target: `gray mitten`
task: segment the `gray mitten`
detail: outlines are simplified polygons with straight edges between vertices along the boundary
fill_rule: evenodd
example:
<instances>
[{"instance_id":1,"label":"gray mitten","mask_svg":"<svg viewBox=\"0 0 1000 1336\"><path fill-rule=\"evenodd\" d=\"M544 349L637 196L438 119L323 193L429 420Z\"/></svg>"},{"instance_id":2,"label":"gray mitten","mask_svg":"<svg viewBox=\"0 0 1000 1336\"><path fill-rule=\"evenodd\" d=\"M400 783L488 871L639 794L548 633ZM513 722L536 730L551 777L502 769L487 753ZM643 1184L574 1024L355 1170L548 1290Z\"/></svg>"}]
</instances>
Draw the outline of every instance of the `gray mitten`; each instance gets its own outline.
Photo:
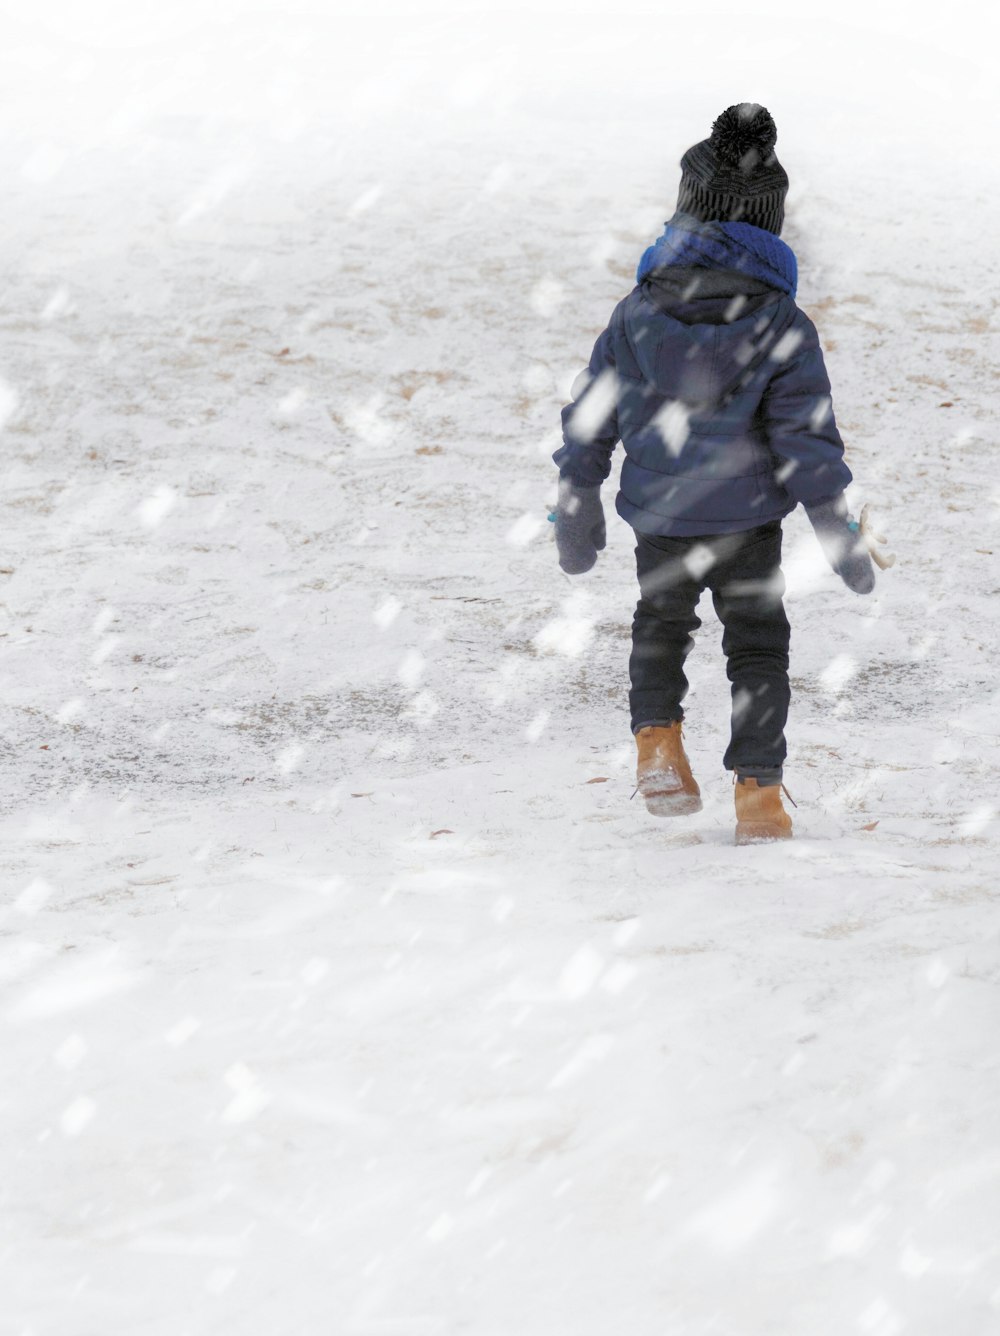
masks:
<instances>
[{"instance_id":1,"label":"gray mitten","mask_svg":"<svg viewBox=\"0 0 1000 1336\"><path fill-rule=\"evenodd\" d=\"M867 544L857 522L851 519L844 496L840 494L832 499L806 508L808 517L831 567L850 589L859 594L868 594L875 588L875 574Z\"/></svg>"},{"instance_id":2,"label":"gray mitten","mask_svg":"<svg viewBox=\"0 0 1000 1336\"><path fill-rule=\"evenodd\" d=\"M606 524L600 497L600 486L580 486L567 477L560 477L557 508L554 513L555 533L560 566L567 574L579 574L590 570L596 562L598 552L606 547Z\"/></svg>"}]
</instances>

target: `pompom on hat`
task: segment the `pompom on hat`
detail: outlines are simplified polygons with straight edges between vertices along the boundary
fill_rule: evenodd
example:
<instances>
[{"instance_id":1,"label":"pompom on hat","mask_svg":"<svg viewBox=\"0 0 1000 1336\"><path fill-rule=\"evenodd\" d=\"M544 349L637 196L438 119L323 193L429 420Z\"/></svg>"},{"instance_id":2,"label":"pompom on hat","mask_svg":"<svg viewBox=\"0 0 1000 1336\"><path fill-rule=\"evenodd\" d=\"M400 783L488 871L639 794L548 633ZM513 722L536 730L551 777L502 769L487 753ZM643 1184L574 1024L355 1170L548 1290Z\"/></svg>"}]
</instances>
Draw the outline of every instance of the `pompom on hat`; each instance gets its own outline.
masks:
<instances>
[{"instance_id":1,"label":"pompom on hat","mask_svg":"<svg viewBox=\"0 0 1000 1336\"><path fill-rule=\"evenodd\" d=\"M696 144L685 153L681 161L682 174L677 210L703 221L745 222L780 235L784 217L784 203L789 184L787 175L774 153L777 131L773 118L765 108L754 102L731 105L714 121L709 138Z\"/></svg>"}]
</instances>

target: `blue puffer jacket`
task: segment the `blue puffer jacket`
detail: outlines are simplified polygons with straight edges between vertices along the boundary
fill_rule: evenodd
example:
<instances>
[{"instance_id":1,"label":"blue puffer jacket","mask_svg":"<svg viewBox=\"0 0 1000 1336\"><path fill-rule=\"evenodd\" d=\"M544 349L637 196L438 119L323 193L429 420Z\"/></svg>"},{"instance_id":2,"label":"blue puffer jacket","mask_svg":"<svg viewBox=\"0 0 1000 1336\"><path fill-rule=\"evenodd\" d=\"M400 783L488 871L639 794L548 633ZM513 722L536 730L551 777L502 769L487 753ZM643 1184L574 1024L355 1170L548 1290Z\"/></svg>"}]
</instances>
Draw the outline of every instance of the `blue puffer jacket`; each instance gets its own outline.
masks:
<instances>
[{"instance_id":1,"label":"blue puffer jacket","mask_svg":"<svg viewBox=\"0 0 1000 1336\"><path fill-rule=\"evenodd\" d=\"M686 537L738 531L787 515L800 501L807 506L838 496L851 480L833 413L829 381L815 327L795 303L795 262L791 251L774 236L745 224L698 224L680 214L642 259L637 286L615 309L563 414L563 446L552 456L562 474L585 486L606 480L618 439L626 450L617 500L617 512L641 533Z\"/></svg>"}]
</instances>

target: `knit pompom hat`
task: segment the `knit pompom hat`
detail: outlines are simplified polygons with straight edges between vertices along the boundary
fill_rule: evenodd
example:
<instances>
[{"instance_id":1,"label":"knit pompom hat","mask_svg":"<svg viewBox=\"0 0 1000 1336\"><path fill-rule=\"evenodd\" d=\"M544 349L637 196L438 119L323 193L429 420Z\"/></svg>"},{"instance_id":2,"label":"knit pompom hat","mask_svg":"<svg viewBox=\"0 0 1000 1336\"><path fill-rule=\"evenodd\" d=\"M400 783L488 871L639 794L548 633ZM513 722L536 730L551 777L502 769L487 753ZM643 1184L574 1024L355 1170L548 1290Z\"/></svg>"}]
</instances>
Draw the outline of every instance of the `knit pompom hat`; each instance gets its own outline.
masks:
<instances>
[{"instance_id":1,"label":"knit pompom hat","mask_svg":"<svg viewBox=\"0 0 1000 1336\"><path fill-rule=\"evenodd\" d=\"M729 107L714 121L709 138L696 144L685 153L681 161L682 174L677 209L702 221L740 221L780 234L784 218L784 202L789 178L774 153L777 131L773 118L765 108L755 103L741 103Z\"/></svg>"}]
</instances>

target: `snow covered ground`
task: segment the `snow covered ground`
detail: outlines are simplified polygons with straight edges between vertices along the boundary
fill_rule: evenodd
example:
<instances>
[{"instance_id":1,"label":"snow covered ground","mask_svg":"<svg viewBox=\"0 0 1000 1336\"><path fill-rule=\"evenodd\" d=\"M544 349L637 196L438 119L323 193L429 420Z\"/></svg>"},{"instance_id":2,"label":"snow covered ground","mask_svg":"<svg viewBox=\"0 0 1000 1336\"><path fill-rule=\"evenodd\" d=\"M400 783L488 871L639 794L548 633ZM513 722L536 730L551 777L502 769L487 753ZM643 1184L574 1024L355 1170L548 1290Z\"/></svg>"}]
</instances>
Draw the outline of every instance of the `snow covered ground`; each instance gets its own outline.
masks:
<instances>
[{"instance_id":1,"label":"snow covered ground","mask_svg":"<svg viewBox=\"0 0 1000 1336\"><path fill-rule=\"evenodd\" d=\"M0 1333L4 1336L605 1336L986 1336L1000 1325L998 570L1000 357L993 79L968 28L825 22L768 32L756 21L583 16L267 23L226 7L227 20L126 51L7 15L0 326L2 776L0 950L3 1032ZM588 577L561 575L546 521L559 407L643 249L673 209L680 155L727 102L766 101L792 183L785 236L800 256L800 300L820 326L859 503L871 500L900 559L867 601L838 585L800 513L786 523L794 688L787 783L798 805L790 846L735 849L725 747L729 692L709 603L691 670L687 734L706 809L686 821L656 822L634 801L625 673L634 585L629 530L609 514L610 546Z\"/></svg>"}]
</instances>

